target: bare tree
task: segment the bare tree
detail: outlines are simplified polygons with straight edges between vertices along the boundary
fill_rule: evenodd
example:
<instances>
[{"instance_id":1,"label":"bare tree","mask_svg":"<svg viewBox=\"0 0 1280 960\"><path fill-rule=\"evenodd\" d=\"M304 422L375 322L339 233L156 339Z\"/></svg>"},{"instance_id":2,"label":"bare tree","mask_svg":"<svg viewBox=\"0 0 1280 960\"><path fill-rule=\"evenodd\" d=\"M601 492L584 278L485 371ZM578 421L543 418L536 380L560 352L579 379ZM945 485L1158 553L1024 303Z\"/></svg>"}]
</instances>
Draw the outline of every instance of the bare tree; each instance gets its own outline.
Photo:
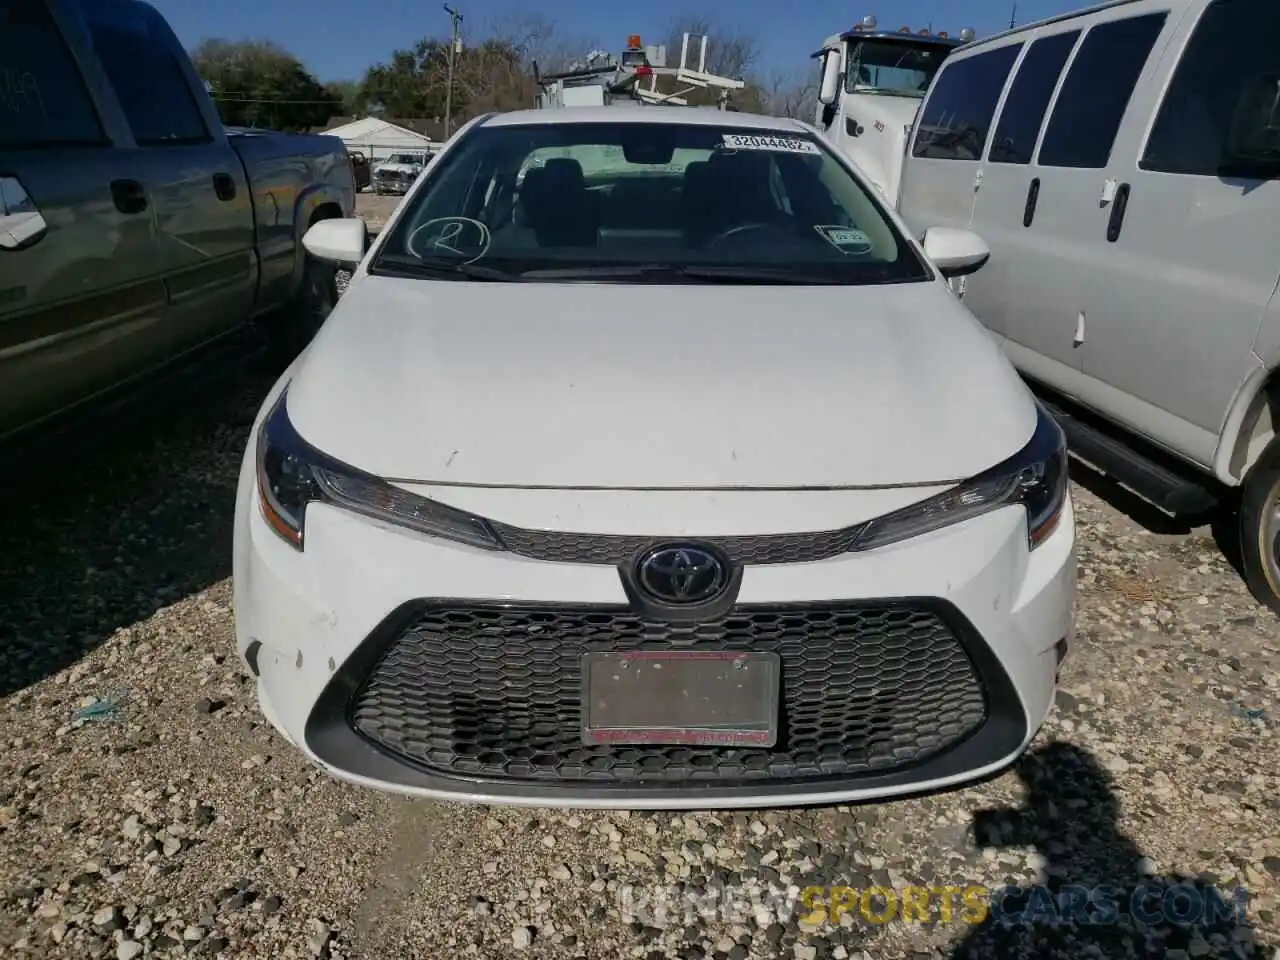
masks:
<instances>
[{"instance_id":1,"label":"bare tree","mask_svg":"<svg viewBox=\"0 0 1280 960\"><path fill-rule=\"evenodd\" d=\"M814 120L817 108L818 83L810 71L773 73L761 85L763 93L762 99L765 109L771 115L795 118L810 122Z\"/></svg>"},{"instance_id":2,"label":"bare tree","mask_svg":"<svg viewBox=\"0 0 1280 960\"><path fill-rule=\"evenodd\" d=\"M745 79L759 59L759 47L755 37L741 29L718 24L704 16L684 16L673 21L665 31L668 65L678 65L683 35L687 32L690 36L689 67L697 68L697 58L701 37L708 37L706 72L735 79Z\"/></svg>"},{"instance_id":3,"label":"bare tree","mask_svg":"<svg viewBox=\"0 0 1280 960\"><path fill-rule=\"evenodd\" d=\"M557 72L565 69L600 45L588 38L566 32L560 25L540 13L520 11L495 18L487 25L485 34L508 45L524 58L526 68L533 62L537 62L540 72Z\"/></svg>"}]
</instances>

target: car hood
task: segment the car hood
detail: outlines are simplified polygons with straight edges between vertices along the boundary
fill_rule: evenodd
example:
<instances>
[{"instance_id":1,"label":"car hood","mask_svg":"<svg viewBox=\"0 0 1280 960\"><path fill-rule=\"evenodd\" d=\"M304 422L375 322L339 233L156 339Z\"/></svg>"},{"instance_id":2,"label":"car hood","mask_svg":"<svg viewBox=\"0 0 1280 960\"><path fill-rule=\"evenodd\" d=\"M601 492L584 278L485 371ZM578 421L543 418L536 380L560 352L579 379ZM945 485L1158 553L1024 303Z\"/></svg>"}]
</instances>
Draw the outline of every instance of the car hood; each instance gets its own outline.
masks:
<instances>
[{"instance_id":1,"label":"car hood","mask_svg":"<svg viewBox=\"0 0 1280 960\"><path fill-rule=\"evenodd\" d=\"M1032 437L1036 415L1030 394L990 336L940 282L877 286L784 286L564 284L440 281L358 276L316 337L288 390L288 414L301 436L328 455L382 477L425 482L564 488L676 488L863 487L948 481L970 477L1014 454Z\"/></svg>"}]
</instances>

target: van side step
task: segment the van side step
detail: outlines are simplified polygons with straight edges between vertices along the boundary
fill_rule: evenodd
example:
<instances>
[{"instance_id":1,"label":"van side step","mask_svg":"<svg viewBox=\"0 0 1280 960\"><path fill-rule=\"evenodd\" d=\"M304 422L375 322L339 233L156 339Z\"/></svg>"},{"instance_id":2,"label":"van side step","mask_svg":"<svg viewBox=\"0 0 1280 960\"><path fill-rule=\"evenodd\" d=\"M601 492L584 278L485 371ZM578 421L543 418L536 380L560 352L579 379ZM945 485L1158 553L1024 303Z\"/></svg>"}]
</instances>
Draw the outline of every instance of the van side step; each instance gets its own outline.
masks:
<instances>
[{"instance_id":1,"label":"van side step","mask_svg":"<svg viewBox=\"0 0 1280 960\"><path fill-rule=\"evenodd\" d=\"M1119 482L1164 511L1175 516L1193 516L1208 513L1218 506L1220 498L1214 491L1211 482L1201 483L1155 461L1156 451L1149 457L1103 428L1085 420L1082 415L1067 408L1061 401L1048 399L1037 390L1037 397L1064 430L1070 453Z\"/></svg>"}]
</instances>

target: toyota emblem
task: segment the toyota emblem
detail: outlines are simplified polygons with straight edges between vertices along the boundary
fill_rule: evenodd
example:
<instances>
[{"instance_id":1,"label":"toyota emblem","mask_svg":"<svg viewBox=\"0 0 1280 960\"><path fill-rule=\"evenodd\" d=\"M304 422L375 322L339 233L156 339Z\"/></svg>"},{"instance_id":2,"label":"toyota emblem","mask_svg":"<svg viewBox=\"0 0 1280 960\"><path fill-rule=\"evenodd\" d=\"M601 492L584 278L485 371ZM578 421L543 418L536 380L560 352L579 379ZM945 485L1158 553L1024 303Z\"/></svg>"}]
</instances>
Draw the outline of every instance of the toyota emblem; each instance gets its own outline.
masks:
<instances>
[{"instance_id":1,"label":"toyota emblem","mask_svg":"<svg viewBox=\"0 0 1280 960\"><path fill-rule=\"evenodd\" d=\"M650 550L640 558L637 569L637 579L640 587L654 599L662 603L672 605L690 605L704 602L720 594L728 584L728 571L725 562L709 550L693 546L662 546Z\"/></svg>"}]
</instances>

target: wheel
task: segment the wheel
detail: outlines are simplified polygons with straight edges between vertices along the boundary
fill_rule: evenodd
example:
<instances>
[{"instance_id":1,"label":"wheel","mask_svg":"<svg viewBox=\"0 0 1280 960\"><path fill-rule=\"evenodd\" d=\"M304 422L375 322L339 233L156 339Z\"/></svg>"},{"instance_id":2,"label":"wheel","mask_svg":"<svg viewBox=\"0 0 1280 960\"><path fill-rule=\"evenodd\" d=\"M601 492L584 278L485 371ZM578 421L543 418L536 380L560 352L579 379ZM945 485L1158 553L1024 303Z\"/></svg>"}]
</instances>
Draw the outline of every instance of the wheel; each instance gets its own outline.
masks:
<instances>
[{"instance_id":1,"label":"wheel","mask_svg":"<svg viewBox=\"0 0 1280 960\"><path fill-rule=\"evenodd\" d=\"M1245 478L1239 502L1239 539L1240 559L1246 581L1254 597L1273 611L1280 615L1280 437L1270 442Z\"/></svg>"},{"instance_id":2,"label":"wheel","mask_svg":"<svg viewBox=\"0 0 1280 960\"><path fill-rule=\"evenodd\" d=\"M303 269L303 277L294 301L268 328L268 349L273 365L283 369L307 346L336 306L338 295L335 267L307 256Z\"/></svg>"}]
</instances>

